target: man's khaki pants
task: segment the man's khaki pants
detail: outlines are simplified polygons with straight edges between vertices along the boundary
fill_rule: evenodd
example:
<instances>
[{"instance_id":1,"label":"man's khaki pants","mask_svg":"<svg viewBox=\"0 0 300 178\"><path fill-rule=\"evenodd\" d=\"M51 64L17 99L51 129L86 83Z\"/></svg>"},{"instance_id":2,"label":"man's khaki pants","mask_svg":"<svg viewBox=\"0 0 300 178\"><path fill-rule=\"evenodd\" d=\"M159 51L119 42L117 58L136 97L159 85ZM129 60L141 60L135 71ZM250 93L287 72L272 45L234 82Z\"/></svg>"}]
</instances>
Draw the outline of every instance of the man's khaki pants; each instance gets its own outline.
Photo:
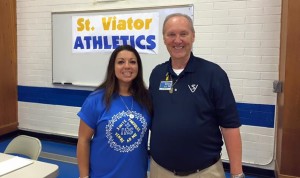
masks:
<instances>
[{"instance_id":1,"label":"man's khaki pants","mask_svg":"<svg viewBox=\"0 0 300 178\"><path fill-rule=\"evenodd\" d=\"M207 168L195 173L191 174L187 176L178 176L174 175L174 173L168 170L167 170L159 165L151 158L150 163L150 178L225 178L225 174L222 163L221 159L213 165Z\"/></svg>"}]
</instances>

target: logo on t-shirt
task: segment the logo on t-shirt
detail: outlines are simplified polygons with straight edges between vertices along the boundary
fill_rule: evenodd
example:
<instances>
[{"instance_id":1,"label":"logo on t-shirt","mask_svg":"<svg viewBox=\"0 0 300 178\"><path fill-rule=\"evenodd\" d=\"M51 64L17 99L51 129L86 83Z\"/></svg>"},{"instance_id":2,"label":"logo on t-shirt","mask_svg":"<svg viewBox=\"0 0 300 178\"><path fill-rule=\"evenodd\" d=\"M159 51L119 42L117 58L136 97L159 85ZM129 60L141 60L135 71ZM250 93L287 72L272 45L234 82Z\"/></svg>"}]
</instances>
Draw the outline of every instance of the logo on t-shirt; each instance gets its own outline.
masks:
<instances>
[{"instance_id":1,"label":"logo on t-shirt","mask_svg":"<svg viewBox=\"0 0 300 178\"><path fill-rule=\"evenodd\" d=\"M138 113L135 111L123 111L113 116L106 126L106 136L108 139L108 143L112 149L113 148L115 151L122 152L130 152L132 151L140 145L142 141L147 130L147 124L146 120L142 114ZM130 114L134 114L134 118L130 118L129 116Z\"/></svg>"}]
</instances>

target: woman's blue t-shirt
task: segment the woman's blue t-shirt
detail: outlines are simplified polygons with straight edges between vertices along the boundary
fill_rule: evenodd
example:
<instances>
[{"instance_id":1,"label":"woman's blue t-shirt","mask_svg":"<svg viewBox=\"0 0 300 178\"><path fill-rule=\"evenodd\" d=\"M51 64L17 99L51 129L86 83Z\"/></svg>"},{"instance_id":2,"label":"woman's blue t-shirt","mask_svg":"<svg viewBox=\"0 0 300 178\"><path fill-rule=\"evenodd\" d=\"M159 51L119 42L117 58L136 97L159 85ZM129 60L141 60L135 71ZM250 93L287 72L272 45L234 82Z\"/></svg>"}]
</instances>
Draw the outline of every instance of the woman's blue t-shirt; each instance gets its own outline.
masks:
<instances>
[{"instance_id":1,"label":"woman's blue t-shirt","mask_svg":"<svg viewBox=\"0 0 300 178\"><path fill-rule=\"evenodd\" d=\"M147 173L148 163L147 145L148 141L148 133L151 120L147 110L135 101L132 96L124 96L114 95L109 110L106 110L106 107L103 101L104 90L99 90L90 94L85 101L78 115L86 124L94 130L94 135L91 141L90 152L90 178L145 178ZM130 113L134 115L134 119L129 117Z\"/></svg>"}]
</instances>

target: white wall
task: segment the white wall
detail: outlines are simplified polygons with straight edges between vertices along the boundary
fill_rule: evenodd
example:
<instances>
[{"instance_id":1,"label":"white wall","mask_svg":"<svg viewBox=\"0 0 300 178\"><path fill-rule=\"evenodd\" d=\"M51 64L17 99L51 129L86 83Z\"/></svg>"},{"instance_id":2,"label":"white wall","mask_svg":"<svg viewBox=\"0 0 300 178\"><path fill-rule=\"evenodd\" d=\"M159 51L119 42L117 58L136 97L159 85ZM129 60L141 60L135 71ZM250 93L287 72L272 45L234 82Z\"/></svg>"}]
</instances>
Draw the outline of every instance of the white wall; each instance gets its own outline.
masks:
<instances>
[{"instance_id":1,"label":"white wall","mask_svg":"<svg viewBox=\"0 0 300 178\"><path fill-rule=\"evenodd\" d=\"M194 4L194 20L196 32L196 38L193 50L195 55L202 57L217 63L228 73L236 100L241 103L267 104L276 105L276 96L272 91L272 81L278 79L280 32L281 0L163 0L159 1L137 0L128 0L97 3L93 0L70 0L66 1L56 0L17 0L17 17L18 85L44 87L53 87L52 82L52 51L51 12L98 10L151 7ZM23 102L19 102L19 128L29 130L73 137L77 137L77 132L79 120L76 114L80 108ZM267 128L251 126L241 126L243 142L243 163L273 169L274 141L274 128ZM228 159L224 147L222 159Z\"/></svg>"}]
</instances>

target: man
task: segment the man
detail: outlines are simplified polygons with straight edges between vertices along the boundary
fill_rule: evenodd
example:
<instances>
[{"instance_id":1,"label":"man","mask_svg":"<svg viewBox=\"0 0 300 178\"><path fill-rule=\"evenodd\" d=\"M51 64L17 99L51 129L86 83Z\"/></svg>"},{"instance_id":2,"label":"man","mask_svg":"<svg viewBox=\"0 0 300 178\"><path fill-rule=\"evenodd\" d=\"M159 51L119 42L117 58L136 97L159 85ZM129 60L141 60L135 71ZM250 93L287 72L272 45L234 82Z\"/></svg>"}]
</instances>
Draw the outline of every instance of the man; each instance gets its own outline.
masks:
<instances>
[{"instance_id":1,"label":"man","mask_svg":"<svg viewBox=\"0 0 300 178\"><path fill-rule=\"evenodd\" d=\"M170 60L155 67L152 72L150 78L150 84L149 88L153 102L154 108L154 113L151 134L150 149L151 155L150 178L176 178L180 176L188 178L226 178L220 157L223 143L222 136L223 135L230 163L230 169L231 177L238 178L244 177L242 169L242 149L241 138L239 129L240 123L236 107L236 103L232 93L227 75L218 65L203 59L194 56L192 52L192 46L195 39L195 32L191 18L187 15L176 13L166 17L163 26L163 36L164 42L170 55Z\"/></svg>"}]
</instances>

